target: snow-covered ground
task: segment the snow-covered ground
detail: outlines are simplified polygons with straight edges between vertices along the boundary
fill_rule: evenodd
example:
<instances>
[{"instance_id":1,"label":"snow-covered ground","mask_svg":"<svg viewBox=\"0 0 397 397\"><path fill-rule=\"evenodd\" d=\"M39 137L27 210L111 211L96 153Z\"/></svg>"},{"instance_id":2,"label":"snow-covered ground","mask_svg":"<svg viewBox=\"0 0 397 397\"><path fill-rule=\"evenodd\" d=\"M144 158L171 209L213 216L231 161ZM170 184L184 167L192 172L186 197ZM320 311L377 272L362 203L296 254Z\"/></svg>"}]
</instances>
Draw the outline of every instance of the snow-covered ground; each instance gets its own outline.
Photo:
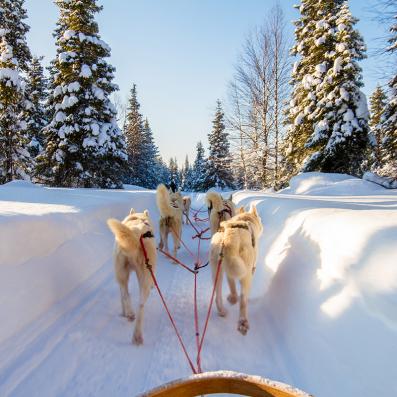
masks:
<instances>
[{"instance_id":1,"label":"snow-covered ground","mask_svg":"<svg viewBox=\"0 0 397 397\"><path fill-rule=\"evenodd\" d=\"M280 193L236 192L233 200L240 205L257 204L265 227L249 307L251 329L245 338L236 331L237 307L229 307L229 316L225 319L212 314L202 354L203 370L231 370L259 375L296 386L317 396L388 396L397 395L397 247L397 192L372 183L343 175L313 174L296 176L289 187ZM132 206L138 211L148 208L156 223L158 218L154 192L133 187L123 191L102 191L91 189L49 189L15 181L0 188L0 395L25 396L114 396L134 395L155 386L191 373L154 289L146 306L144 329L145 345L137 347L130 344L133 326L120 316L119 290L114 280L111 258L113 238L105 223L108 217L123 218ZM195 344L193 320L193 275L159 256L158 280L181 331L189 351L194 356ZM203 322L211 290L210 268L206 267L199 274L199 315ZM185 226L183 239L195 250L191 229ZM133 304L137 302L137 284L134 276L130 283L133 294ZM194 195L193 207L198 208L203 204L203 195ZM182 248L180 258L189 263L189 254ZM201 250L204 257L208 244L204 244Z\"/></svg>"}]
</instances>

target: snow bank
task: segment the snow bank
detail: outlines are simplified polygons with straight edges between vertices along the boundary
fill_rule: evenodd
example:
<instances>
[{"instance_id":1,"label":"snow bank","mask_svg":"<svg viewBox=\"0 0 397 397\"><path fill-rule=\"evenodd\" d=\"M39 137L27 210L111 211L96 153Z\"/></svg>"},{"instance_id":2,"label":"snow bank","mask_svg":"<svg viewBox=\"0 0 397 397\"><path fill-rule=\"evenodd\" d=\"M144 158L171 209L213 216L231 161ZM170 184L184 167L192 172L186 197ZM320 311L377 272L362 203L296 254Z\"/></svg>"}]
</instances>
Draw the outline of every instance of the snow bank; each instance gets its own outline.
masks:
<instances>
[{"instance_id":1,"label":"snow bank","mask_svg":"<svg viewBox=\"0 0 397 397\"><path fill-rule=\"evenodd\" d=\"M148 208L156 212L153 192L145 192L136 188L132 191L103 191L92 189L51 189L20 181L16 181L0 187L0 312L3 318L7 316L7 321L3 323L0 329L0 342L11 336L63 298L73 289L89 277L111 258L113 240L105 222L107 218L114 217L122 219L132 206L137 210Z\"/></svg>"},{"instance_id":2,"label":"snow bank","mask_svg":"<svg viewBox=\"0 0 397 397\"><path fill-rule=\"evenodd\" d=\"M281 354L284 358L282 369L284 382L290 383L317 396L376 396L397 395L397 368L393 361L397 351L397 261L397 192L392 192L374 184L344 175L309 173L299 175L291 181L291 186L280 193L271 195L247 193L237 193L234 197L241 205L256 201L264 224L264 233L261 249L261 264L258 263L252 298L261 301L266 324L263 337L266 345L271 340L266 353L277 357Z\"/></svg>"}]
</instances>

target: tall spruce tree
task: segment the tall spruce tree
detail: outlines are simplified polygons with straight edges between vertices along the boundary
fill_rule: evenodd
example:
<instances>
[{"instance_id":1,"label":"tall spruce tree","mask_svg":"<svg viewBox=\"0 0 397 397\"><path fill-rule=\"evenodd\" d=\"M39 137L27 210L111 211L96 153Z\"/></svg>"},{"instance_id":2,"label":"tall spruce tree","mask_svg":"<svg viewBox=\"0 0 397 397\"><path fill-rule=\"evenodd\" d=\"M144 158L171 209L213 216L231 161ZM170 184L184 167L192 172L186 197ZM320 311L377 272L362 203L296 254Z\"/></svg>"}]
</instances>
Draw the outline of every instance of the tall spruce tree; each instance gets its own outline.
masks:
<instances>
[{"instance_id":1,"label":"tall spruce tree","mask_svg":"<svg viewBox=\"0 0 397 397\"><path fill-rule=\"evenodd\" d=\"M24 8L24 0L0 0L0 39L1 43L0 76L1 97L0 116L0 184L15 179L28 179L33 167L31 158L25 147L29 141L25 122L22 117L28 103L25 98L23 87L23 73L27 71L31 56L26 39L26 34L29 30L29 26L23 21L28 17Z\"/></svg>"},{"instance_id":2,"label":"tall spruce tree","mask_svg":"<svg viewBox=\"0 0 397 397\"><path fill-rule=\"evenodd\" d=\"M144 175L143 187L151 189L155 189L160 182L157 172L157 166L156 162L158 157L158 149L155 144L151 128L147 119L146 119L144 123L143 132L143 148L142 153L143 157L143 161L145 164L146 171Z\"/></svg>"},{"instance_id":3,"label":"tall spruce tree","mask_svg":"<svg viewBox=\"0 0 397 397\"><path fill-rule=\"evenodd\" d=\"M381 125L382 116L385 110L387 97L383 89L378 85L373 93L370 98L370 120L369 125L371 129L371 133L373 150L371 161L374 169L380 166L381 158L381 149L384 136L383 135L383 131Z\"/></svg>"},{"instance_id":4,"label":"tall spruce tree","mask_svg":"<svg viewBox=\"0 0 397 397\"><path fill-rule=\"evenodd\" d=\"M27 179L30 172L31 161L30 156L25 148L28 142L26 135L26 123L22 121L20 115L22 110L21 105L24 96L21 84L22 80L18 70L18 61L15 59L12 46L8 44L5 35L0 33L1 38L0 47L0 183L5 183L15 179Z\"/></svg>"},{"instance_id":5,"label":"tall spruce tree","mask_svg":"<svg viewBox=\"0 0 397 397\"><path fill-rule=\"evenodd\" d=\"M216 187L222 189L229 188L233 188L234 184L233 179L233 174L231 168L231 156L229 150L230 145L228 139L228 134L225 130L224 117L224 111L223 113L221 102L218 100L215 114L213 122L213 127L212 132L208 134L209 144L209 154L206 179L206 188Z\"/></svg>"},{"instance_id":6,"label":"tall spruce tree","mask_svg":"<svg viewBox=\"0 0 397 397\"><path fill-rule=\"evenodd\" d=\"M198 192L205 191L206 189L205 183L206 181L207 165L207 161L205 157L205 151L203 146L201 142L198 142L196 149L196 157L192 168L191 177L191 190Z\"/></svg>"},{"instance_id":7,"label":"tall spruce tree","mask_svg":"<svg viewBox=\"0 0 397 397\"><path fill-rule=\"evenodd\" d=\"M128 169L127 182L136 185L143 186L145 182L146 164L144 150L145 140L143 118L140 112L140 105L138 101L136 85L134 84L132 88L128 105L124 130L124 135L127 143L128 165Z\"/></svg>"},{"instance_id":8,"label":"tall spruce tree","mask_svg":"<svg viewBox=\"0 0 397 397\"><path fill-rule=\"evenodd\" d=\"M12 48L14 60L17 60L17 66L20 71L27 72L29 69L30 62L32 57L27 43L26 34L29 32L30 28L24 21L27 17L27 13L24 7L25 0L0 0L0 29L8 45Z\"/></svg>"},{"instance_id":9,"label":"tall spruce tree","mask_svg":"<svg viewBox=\"0 0 397 397\"><path fill-rule=\"evenodd\" d=\"M322 99L319 95L318 88L331 66L328 58L333 51L334 33L335 7L341 4L343 0L326 0L322 1L312 0L301 0L301 4L294 7L299 9L301 15L299 20L295 21L295 43L291 50L292 55L298 57L293 67L291 83L292 87L291 99L286 112L287 134L284 146L284 173L291 176L300 171L305 160L313 151L304 146L308 139L313 134L318 102Z\"/></svg>"},{"instance_id":10,"label":"tall spruce tree","mask_svg":"<svg viewBox=\"0 0 397 397\"><path fill-rule=\"evenodd\" d=\"M175 158L170 158L168 169L169 169L169 177L168 184L175 184L177 190L181 187L181 183L180 172L178 166L177 159Z\"/></svg>"},{"instance_id":11,"label":"tall spruce tree","mask_svg":"<svg viewBox=\"0 0 397 397\"><path fill-rule=\"evenodd\" d=\"M191 191L192 189L192 168L189 162L188 156L186 156L184 165L182 168L181 174L182 188L183 191Z\"/></svg>"},{"instance_id":12,"label":"tall spruce tree","mask_svg":"<svg viewBox=\"0 0 397 397\"><path fill-rule=\"evenodd\" d=\"M42 152L44 145L43 129L48 123L48 116L45 105L48 95L48 91L47 80L44 76L43 68L41 64L43 57L33 57L26 77L25 95L28 101L23 117L27 124L27 132L30 141L28 145L31 156L35 157Z\"/></svg>"},{"instance_id":13,"label":"tall spruce tree","mask_svg":"<svg viewBox=\"0 0 397 397\"><path fill-rule=\"evenodd\" d=\"M391 177L397 179L397 73L395 72L389 83L390 90L389 95L390 97L382 118L382 126L381 126L384 138L382 143L381 154L381 166L378 171L381 175ZM390 29L389 47L387 49L390 54L397 54L397 7L395 7L394 22Z\"/></svg>"},{"instance_id":14,"label":"tall spruce tree","mask_svg":"<svg viewBox=\"0 0 397 397\"><path fill-rule=\"evenodd\" d=\"M56 186L116 188L122 187L121 177L126 163L125 142L116 121L116 110L109 98L111 93L119 88L112 83L114 68L104 59L110 56L110 47L100 39L98 26L95 20L95 14L101 11L102 7L97 5L97 0L55 0L60 10L60 15L54 35L56 38L57 56L52 65L52 86L54 90L49 99L52 119L45 131L46 145L45 151L38 159L38 170L48 184Z\"/></svg>"},{"instance_id":15,"label":"tall spruce tree","mask_svg":"<svg viewBox=\"0 0 397 397\"><path fill-rule=\"evenodd\" d=\"M366 47L360 34L354 27L358 20L351 15L347 1L330 11L329 24L333 33L329 44L331 51L326 56L327 72L321 76L321 82L316 86L317 102L316 111L312 114L314 130L305 146L315 150L304 166L304 171L315 171L345 173L361 176L363 162L366 157L369 143L368 132L368 121L369 115L365 96L359 89L363 86L362 79L362 70L357 62L365 58Z\"/></svg>"}]
</instances>

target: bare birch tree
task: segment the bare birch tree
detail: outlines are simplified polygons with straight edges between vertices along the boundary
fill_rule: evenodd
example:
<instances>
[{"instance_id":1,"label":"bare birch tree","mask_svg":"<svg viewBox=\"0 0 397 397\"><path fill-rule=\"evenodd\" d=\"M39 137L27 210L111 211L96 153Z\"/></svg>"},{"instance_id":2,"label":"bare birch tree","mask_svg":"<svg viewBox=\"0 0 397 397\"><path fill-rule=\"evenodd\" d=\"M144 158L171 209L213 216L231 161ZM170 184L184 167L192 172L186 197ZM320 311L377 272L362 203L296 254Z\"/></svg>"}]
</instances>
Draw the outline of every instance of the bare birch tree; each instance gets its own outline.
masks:
<instances>
[{"instance_id":1,"label":"bare birch tree","mask_svg":"<svg viewBox=\"0 0 397 397\"><path fill-rule=\"evenodd\" d=\"M288 43L286 38L284 16L281 8L278 4L270 12L263 25L247 38L237 65L234 80L230 85L230 99L232 111L228 118L228 127L231 129L236 161L240 166L236 168L243 173L244 187L249 188L263 188L273 186L277 186L279 177L280 145L283 130L282 125L283 103L288 92L288 79L290 63L288 52Z\"/></svg>"}]
</instances>

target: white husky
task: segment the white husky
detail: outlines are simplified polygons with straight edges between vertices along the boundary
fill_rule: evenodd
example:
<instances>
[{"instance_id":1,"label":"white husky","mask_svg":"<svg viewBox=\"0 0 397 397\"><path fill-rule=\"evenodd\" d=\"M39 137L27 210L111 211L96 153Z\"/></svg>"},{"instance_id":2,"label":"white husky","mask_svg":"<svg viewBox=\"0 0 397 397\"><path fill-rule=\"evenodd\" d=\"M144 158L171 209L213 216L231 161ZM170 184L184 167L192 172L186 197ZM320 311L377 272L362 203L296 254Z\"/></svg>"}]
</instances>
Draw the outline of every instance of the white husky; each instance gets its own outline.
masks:
<instances>
[{"instance_id":1,"label":"white husky","mask_svg":"<svg viewBox=\"0 0 397 397\"><path fill-rule=\"evenodd\" d=\"M183 196L183 209L185 216L185 223L187 224L189 223L188 219L190 211L191 205L191 200L190 196Z\"/></svg>"},{"instance_id":2,"label":"white husky","mask_svg":"<svg viewBox=\"0 0 397 397\"><path fill-rule=\"evenodd\" d=\"M120 286L122 314L131 321L135 320L135 315L131 303L128 287L129 276L131 271L135 271L137 276L140 292L140 296L139 309L132 340L133 343L138 345L143 343L142 327L145 303L149 295L153 283L150 272L146 269L145 257L140 242L141 235L143 237L143 241L150 264L154 273L156 269L157 257L156 246L153 231L153 227L147 210L142 213L136 213L132 208L130 214L121 222L115 219L110 219L106 222L115 236L114 263L116 278Z\"/></svg>"},{"instance_id":3,"label":"white husky","mask_svg":"<svg viewBox=\"0 0 397 397\"><path fill-rule=\"evenodd\" d=\"M171 198L169 192L165 185L161 184L157 188L157 196L156 194L157 203L160 213L160 219L159 223L160 229L160 241L159 248L162 249L164 248L165 252L169 253L168 244L168 234L171 233L174 241L174 245L173 256L176 258L177 251L180 247L180 242L182 230L183 203L181 193L174 193Z\"/></svg>"},{"instance_id":4,"label":"white husky","mask_svg":"<svg viewBox=\"0 0 397 397\"><path fill-rule=\"evenodd\" d=\"M221 195L215 192L210 191L206 195L206 199L208 208L211 232L211 236L218 231L221 222L227 220L231 218L235 215L236 211L235 205L232 200L232 195L227 199L223 199Z\"/></svg>"},{"instance_id":5,"label":"white husky","mask_svg":"<svg viewBox=\"0 0 397 397\"><path fill-rule=\"evenodd\" d=\"M252 279L256 264L258 249L258 239L261 234L263 229L261 220L254 205L250 211L246 212L241 208L239 214L227 221L222 222L219 231L213 235L210 248L210 262L212 270L213 279L214 283L219 261L222 256L222 259L218 282L216 286L216 304L219 316L226 316L227 312L223 305L222 292L222 284L223 274L225 271L230 289L230 294L227 300L232 304L237 303L238 298L235 281L237 278L240 282L241 289L240 298L240 309L238 325L238 331L245 335L249 328L247 312L247 306L248 296L250 291Z\"/></svg>"}]
</instances>

